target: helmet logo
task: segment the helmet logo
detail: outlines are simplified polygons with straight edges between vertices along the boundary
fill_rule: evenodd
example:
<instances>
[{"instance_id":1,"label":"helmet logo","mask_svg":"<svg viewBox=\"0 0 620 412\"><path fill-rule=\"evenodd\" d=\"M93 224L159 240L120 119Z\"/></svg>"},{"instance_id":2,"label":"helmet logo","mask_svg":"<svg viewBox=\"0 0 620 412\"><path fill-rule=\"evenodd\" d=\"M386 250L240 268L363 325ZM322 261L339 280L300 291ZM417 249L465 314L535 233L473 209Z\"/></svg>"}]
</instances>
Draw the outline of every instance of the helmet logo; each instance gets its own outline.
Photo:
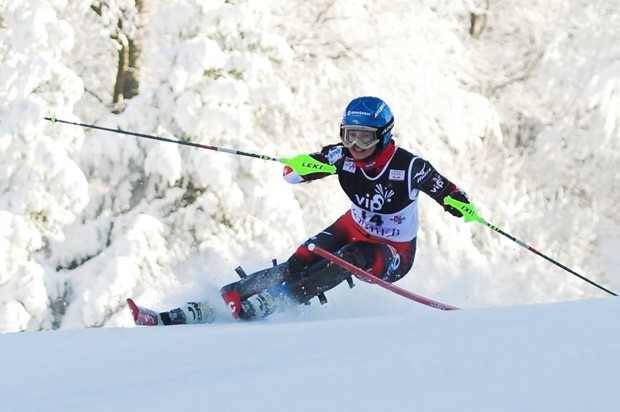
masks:
<instances>
[{"instance_id":1,"label":"helmet logo","mask_svg":"<svg viewBox=\"0 0 620 412\"><path fill-rule=\"evenodd\" d=\"M383 136L387 134L387 133L391 131L394 126L394 122L392 122L382 131L381 135Z\"/></svg>"},{"instance_id":2,"label":"helmet logo","mask_svg":"<svg viewBox=\"0 0 620 412\"><path fill-rule=\"evenodd\" d=\"M387 104L384 102L383 101L377 110L374 115L375 118L377 118L383 110Z\"/></svg>"},{"instance_id":3,"label":"helmet logo","mask_svg":"<svg viewBox=\"0 0 620 412\"><path fill-rule=\"evenodd\" d=\"M368 116L369 116L373 113L360 111L354 111L350 110L348 111L347 112L347 116L355 115Z\"/></svg>"}]
</instances>

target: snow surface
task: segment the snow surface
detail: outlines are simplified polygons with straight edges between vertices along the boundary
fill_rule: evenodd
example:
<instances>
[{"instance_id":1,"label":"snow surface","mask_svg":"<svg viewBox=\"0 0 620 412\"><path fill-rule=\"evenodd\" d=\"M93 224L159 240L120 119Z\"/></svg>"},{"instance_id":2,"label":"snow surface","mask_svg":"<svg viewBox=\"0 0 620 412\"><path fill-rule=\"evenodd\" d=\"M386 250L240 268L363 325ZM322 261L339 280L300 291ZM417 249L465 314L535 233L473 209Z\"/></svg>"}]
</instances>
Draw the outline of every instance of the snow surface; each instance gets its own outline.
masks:
<instances>
[{"instance_id":1,"label":"snow surface","mask_svg":"<svg viewBox=\"0 0 620 412\"><path fill-rule=\"evenodd\" d=\"M575 302L441 312L422 306L369 285L358 285L360 295L375 300L376 313L351 293L345 308L342 301L330 308L312 306L293 317L280 314L262 322L245 323L222 320L213 324L166 327L119 328L33 332L0 335L1 395L3 411L147 411L194 410L219 411L245 410L262 411L516 411L618 411L617 377L620 364L620 332L616 326L620 310L620 302L614 298L584 300Z\"/></svg>"}]
</instances>

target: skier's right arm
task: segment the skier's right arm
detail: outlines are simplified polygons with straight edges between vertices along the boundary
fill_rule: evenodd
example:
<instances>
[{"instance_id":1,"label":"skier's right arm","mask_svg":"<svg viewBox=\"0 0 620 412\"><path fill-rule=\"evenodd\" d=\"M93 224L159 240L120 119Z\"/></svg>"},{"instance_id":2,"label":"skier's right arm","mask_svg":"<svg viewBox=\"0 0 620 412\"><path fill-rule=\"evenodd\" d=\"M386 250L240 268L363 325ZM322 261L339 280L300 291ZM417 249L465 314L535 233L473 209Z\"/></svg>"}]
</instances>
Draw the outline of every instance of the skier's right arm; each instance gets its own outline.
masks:
<instances>
[{"instance_id":1,"label":"skier's right arm","mask_svg":"<svg viewBox=\"0 0 620 412\"><path fill-rule=\"evenodd\" d=\"M295 172L290 166L286 165L283 170L283 177L288 183L295 184L307 182L314 180L320 179L330 175L330 173L313 173L302 176ZM327 158L324 154L320 153L313 153L308 155L322 163L329 163Z\"/></svg>"},{"instance_id":2,"label":"skier's right arm","mask_svg":"<svg viewBox=\"0 0 620 412\"><path fill-rule=\"evenodd\" d=\"M322 148L321 152L309 154L312 158L320 162L331 165L335 165L342 157L342 145L337 144L335 145L329 145ZM330 173L313 173L302 176L295 172L289 165L284 167L283 174L284 179L289 183L294 184L302 183L320 179L330 175Z\"/></svg>"}]
</instances>

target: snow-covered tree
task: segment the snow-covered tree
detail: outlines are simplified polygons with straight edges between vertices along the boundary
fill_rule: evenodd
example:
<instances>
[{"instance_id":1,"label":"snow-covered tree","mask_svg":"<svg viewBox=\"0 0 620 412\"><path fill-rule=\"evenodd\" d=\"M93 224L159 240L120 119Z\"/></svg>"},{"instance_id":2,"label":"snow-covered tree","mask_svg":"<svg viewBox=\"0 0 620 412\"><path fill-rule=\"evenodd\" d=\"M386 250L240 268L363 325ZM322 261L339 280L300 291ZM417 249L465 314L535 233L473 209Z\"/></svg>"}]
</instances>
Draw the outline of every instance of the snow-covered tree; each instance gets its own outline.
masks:
<instances>
[{"instance_id":1,"label":"snow-covered tree","mask_svg":"<svg viewBox=\"0 0 620 412\"><path fill-rule=\"evenodd\" d=\"M276 163L43 121L47 116L276 156L310 152L337 141L341 110L356 95L378 95L389 103L396 115L395 139L400 145L424 157L466 189L486 218L613 287L618 220L612 207L617 203L618 91L614 54L619 35L612 2L533 2L525 9L520 2L437 1L224 1L174 0L158 3L121 0L90 2L61 0L21 1L0 0L0 120L0 331L129 324L123 300L132 295L147 303L165 304L204 297L218 301L217 288L234 279L233 268L242 263L249 271L267 266L271 258L286 259L298 243L330 223L344 211L348 202L333 178L295 188L284 183ZM597 295L595 291L490 231L449 218L436 205L422 199L419 261L401 285L426 294L440 293L454 304L537 302ZM118 109L119 53L140 28L144 31L138 91Z\"/></svg>"},{"instance_id":2,"label":"snow-covered tree","mask_svg":"<svg viewBox=\"0 0 620 412\"><path fill-rule=\"evenodd\" d=\"M48 275L55 270L46 259L49 241L64 239L64 227L71 222L88 201L88 184L83 173L71 157L81 149L84 135L81 129L61 130L48 128L42 117L58 111L70 113L83 91L82 81L63 61L63 55L73 47L74 29L55 11L65 2L6 2L0 9L2 17L0 56L0 88L2 95L0 109L0 187L2 191L0 199L0 325L2 332L51 327L48 292Z\"/></svg>"}]
</instances>

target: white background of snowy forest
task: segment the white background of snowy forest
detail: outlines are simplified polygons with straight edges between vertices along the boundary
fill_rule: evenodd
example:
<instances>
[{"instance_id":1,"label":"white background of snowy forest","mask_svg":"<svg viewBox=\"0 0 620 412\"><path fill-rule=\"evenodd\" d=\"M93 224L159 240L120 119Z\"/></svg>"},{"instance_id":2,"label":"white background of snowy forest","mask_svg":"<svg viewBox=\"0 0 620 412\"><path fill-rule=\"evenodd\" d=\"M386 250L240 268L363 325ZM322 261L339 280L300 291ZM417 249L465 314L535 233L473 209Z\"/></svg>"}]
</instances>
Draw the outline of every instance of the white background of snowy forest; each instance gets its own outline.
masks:
<instances>
[{"instance_id":1,"label":"white background of snowy forest","mask_svg":"<svg viewBox=\"0 0 620 412\"><path fill-rule=\"evenodd\" d=\"M384 97L396 115L395 139L401 146L430 160L439 170L465 189L485 219L613 291L620 290L619 271L620 220L617 208L620 198L620 11L613 0L497 1L486 11L484 1L211 1L185 0L153 1L148 19L139 95L126 101L123 113L113 115L111 105L117 60L116 45L112 38L121 8L131 17L133 1L109 0L103 16L94 14L88 1L42 0L0 0L0 332L132 325L124 301L130 296L147 306L163 308L188 300L207 299L220 306L218 288L236 278L233 268L241 264L249 272L269 265L272 258L286 259L300 242L335 220L349 206L334 177L307 185L290 186L281 179L281 167L274 163L45 122L44 115L277 156L311 152L337 140L341 111L352 97L368 94ZM602 296L606 294L481 226L452 218L427 197L421 200L421 227L416 265L399 286L465 308L556 302ZM366 305L345 288L337 288L327 297L341 304ZM470 13L486 15L486 24L479 34L470 35ZM131 19L123 23L127 33L134 29Z\"/></svg>"}]
</instances>

